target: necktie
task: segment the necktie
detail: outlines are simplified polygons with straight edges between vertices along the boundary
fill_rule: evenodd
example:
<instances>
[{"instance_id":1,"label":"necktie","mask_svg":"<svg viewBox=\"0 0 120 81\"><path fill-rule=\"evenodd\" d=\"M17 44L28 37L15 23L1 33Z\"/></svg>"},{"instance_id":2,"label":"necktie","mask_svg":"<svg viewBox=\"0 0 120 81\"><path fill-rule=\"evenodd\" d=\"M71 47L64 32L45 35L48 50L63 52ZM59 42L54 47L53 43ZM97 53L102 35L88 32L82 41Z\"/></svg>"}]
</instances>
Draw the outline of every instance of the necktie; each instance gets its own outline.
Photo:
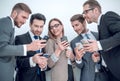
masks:
<instances>
[{"instance_id":1,"label":"necktie","mask_svg":"<svg viewBox=\"0 0 120 81\"><path fill-rule=\"evenodd\" d=\"M36 40L39 40L39 36L34 36L35 41ZM40 75L40 70L38 66L37 74ZM36 53L40 53L40 50L36 50Z\"/></svg>"},{"instance_id":2,"label":"necktie","mask_svg":"<svg viewBox=\"0 0 120 81\"><path fill-rule=\"evenodd\" d=\"M39 40L39 36L34 36L34 38L35 40ZM40 50L36 50L36 53L40 53Z\"/></svg>"}]
</instances>

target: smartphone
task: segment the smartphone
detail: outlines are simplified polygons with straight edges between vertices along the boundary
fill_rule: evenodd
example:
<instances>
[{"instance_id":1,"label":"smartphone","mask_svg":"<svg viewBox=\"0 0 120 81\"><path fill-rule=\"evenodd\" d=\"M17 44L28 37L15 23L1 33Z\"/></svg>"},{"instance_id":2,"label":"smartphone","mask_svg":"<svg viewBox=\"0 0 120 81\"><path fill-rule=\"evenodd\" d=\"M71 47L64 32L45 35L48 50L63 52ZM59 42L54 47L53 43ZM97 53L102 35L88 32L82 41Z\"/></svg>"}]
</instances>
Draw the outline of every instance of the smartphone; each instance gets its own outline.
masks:
<instances>
[{"instance_id":1,"label":"smartphone","mask_svg":"<svg viewBox=\"0 0 120 81\"><path fill-rule=\"evenodd\" d=\"M49 58L50 56L50 54L45 54L47 53L43 54L44 57Z\"/></svg>"},{"instance_id":2,"label":"smartphone","mask_svg":"<svg viewBox=\"0 0 120 81\"><path fill-rule=\"evenodd\" d=\"M42 39L47 41L49 38L46 34Z\"/></svg>"},{"instance_id":3,"label":"smartphone","mask_svg":"<svg viewBox=\"0 0 120 81\"><path fill-rule=\"evenodd\" d=\"M49 38L46 34L42 39L47 41ZM47 42L42 42L42 44L45 44Z\"/></svg>"},{"instance_id":4,"label":"smartphone","mask_svg":"<svg viewBox=\"0 0 120 81\"><path fill-rule=\"evenodd\" d=\"M79 47L79 50L83 48L83 46L79 41L77 44L76 42L76 47Z\"/></svg>"},{"instance_id":5,"label":"smartphone","mask_svg":"<svg viewBox=\"0 0 120 81\"><path fill-rule=\"evenodd\" d=\"M88 40L86 39L82 39L81 42L83 44L89 44Z\"/></svg>"},{"instance_id":6,"label":"smartphone","mask_svg":"<svg viewBox=\"0 0 120 81\"><path fill-rule=\"evenodd\" d=\"M66 36L63 36L61 39L61 41L67 41L68 43L68 40Z\"/></svg>"}]
</instances>

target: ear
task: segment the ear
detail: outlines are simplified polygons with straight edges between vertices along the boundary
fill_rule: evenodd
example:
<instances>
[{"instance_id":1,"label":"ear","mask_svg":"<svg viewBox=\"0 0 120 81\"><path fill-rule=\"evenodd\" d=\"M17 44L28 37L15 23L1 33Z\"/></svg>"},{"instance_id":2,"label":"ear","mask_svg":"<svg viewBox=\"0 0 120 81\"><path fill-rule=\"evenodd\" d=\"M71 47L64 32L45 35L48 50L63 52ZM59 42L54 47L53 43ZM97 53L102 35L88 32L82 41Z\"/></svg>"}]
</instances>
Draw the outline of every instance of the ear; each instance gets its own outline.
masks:
<instances>
[{"instance_id":1,"label":"ear","mask_svg":"<svg viewBox=\"0 0 120 81\"><path fill-rule=\"evenodd\" d=\"M13 20L17 15L18 14L16 10L14 10L12 14Z\"/></svg>"},{"instance_id":2,"label":"ear","mask_svg":"<svg viewBox=\"0 0 120 81\"><path fill-rule=\"evenodd\" d=\"M32 24L30 22L29 25L31 29Z\"/></svg>"},{"instance_id":3,"label":"ear","mask_svg":"<svg viewBox=\"0 0 120 81\"><path fill-rule=\"evenodd\" d=\"M98 8L95 8L94 11L94 13L98 13L99 9L98 11Z\"/></svg>"}]
</instances>

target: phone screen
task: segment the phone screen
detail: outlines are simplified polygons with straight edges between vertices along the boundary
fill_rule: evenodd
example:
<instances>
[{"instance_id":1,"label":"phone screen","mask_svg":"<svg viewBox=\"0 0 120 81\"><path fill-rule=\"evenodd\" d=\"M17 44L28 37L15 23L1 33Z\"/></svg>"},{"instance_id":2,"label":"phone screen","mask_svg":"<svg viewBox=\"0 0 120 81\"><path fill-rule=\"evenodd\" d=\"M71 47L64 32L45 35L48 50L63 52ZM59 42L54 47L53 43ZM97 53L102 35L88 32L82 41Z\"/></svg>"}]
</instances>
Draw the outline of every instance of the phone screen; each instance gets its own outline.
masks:
<instances>
[{"instance_id":1,"label":"phone screen","mask_svg":"<svg viewBox=\"0 0 120 81\"><path fill-rule=\"evenodd\" d=\"M65 36L64 35L61 39L61 41L68 41L67 37Z\"/></svg>"}]
</instances>

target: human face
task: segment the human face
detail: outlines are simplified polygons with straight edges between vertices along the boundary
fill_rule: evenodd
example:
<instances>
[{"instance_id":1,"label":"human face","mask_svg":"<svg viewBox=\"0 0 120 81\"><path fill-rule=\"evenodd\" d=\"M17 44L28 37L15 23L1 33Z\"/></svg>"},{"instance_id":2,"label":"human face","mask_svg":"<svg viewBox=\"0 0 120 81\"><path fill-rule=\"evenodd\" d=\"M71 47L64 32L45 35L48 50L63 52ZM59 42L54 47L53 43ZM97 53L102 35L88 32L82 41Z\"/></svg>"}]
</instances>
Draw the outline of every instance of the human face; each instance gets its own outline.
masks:
<instances>
[{"instance_id":1,"label":"human face","mask_svg":"<svg viewBox=\"0 0 120 81\"><path fill-rule=\"evenodd\" d=\"M43 30L44 25L44 21L42 20L34 19L32 24L30 24L31 31L34 35L39 36L40 36Z\"/></svg>"},{"instance_id":2,"label":"human face","mask_svg":"<svg viewBox=\"0 0 120 81\"><path fill-rule=\"evenodd\" d=\"M62 37L63 25L62 25L57 21L53 20L50 24L50 30L53 35L57 38L58 38Z\"/></svg>"},{"instance_id":3,"label":"human face","mask_svg":"<svg viewBox=\"0 0 120 81\"><path fill-rule=\"evenodd\" d=\"M84 30L85 32L85 27L82 23L77 20L76 20L72 22L71 23L71 24L74 30L77 34L79 34L83 33Z\"/></svg>"},{"instance_id":4,"label":"human face","mask_svg":"<svg viewBox=\"0 0 120 81\"><path fill-rule=\"evenodd\" d=\"M83 7L83 16L84 16L86 20L89 24L95 21L95 17L94 8L90 8L88 4L84 6Z\"/></svg>"},{"instance_id":5,"label":"human face","mask_svg":"<svg viewBox=\"0 0 120 81\"><path fill-rule=\"evenodd\" d=\"M19 12L15 11L14 12L15 14L13 19L14 19L15 26L16 25L19 29L24 23L25 25L25 23L29 16L29 13L28 13L24 11L17 11Z\"/></svg>"}]
</instances>

